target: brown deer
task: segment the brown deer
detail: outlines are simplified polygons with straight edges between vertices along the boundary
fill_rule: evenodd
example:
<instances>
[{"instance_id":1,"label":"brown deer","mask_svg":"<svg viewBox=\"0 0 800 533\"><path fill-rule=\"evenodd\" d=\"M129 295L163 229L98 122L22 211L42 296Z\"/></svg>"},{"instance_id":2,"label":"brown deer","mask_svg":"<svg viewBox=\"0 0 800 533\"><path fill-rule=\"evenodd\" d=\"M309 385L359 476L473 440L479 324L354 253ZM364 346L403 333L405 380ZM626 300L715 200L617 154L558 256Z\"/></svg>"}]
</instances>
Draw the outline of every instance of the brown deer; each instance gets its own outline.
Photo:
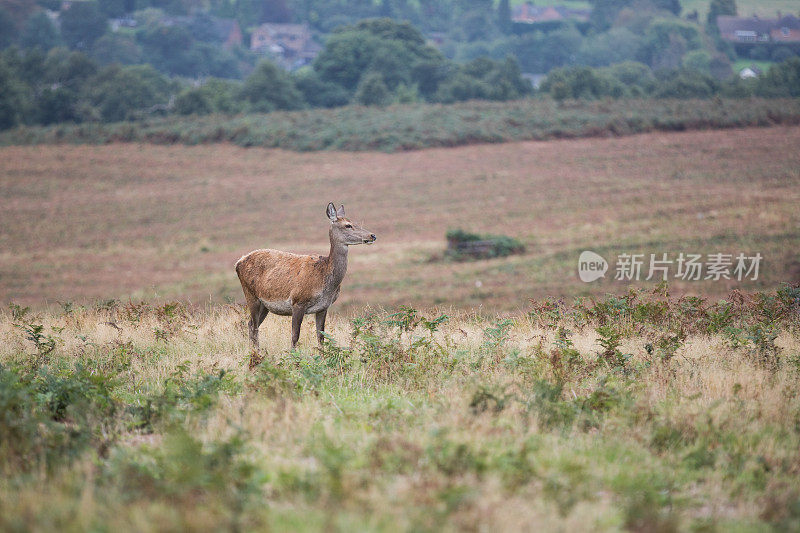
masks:
<instances>
[{"instance_id":1,"label":"brown deer","mask_svg":"<svg viewBox=\"0 0 800 533\"><path fill-rule=\"evenodd\" d=\"M348 246L360 244L373 244L377 236L346 218L343 204L337 211L333 203L328 203L326 213L331 223L329 231L330 243L329 256L301 255L270 249L260 249L249 253L238 260L235 267L242 286L247 305L250 311L249 332L254 348L258 350L258 328L269 312L285 316L292 315L292 350L299 340L301 324L305 314L315 314L318 343L323 343L323 334L328 307L338 298L341 283L346 273Z\"/></svg>"}]
</instances>

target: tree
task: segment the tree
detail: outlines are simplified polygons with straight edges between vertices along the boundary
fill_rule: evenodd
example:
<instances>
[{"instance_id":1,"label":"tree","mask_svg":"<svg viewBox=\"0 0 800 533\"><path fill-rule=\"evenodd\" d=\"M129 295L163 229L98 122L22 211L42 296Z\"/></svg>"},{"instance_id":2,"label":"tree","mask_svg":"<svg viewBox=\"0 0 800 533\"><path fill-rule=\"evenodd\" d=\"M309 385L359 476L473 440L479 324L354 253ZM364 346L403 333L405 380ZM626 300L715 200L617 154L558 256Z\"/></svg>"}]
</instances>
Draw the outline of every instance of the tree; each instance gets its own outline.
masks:
<instances>
[{"instance_id":1,"label":"tree","mask_svg":"<svg viewBox=\"0 0 800 533\"><path fill-rule=\"evenodd\" d=\"M671 12L672 14L677 16L680 15L682 8L679 0L651 0L656 8Z\"/></svg>"},{"instance_id":2,"label":"tree","mask_svg":"<svg viewBox=\"0 0 800 533\"><path fill-rule=\"evenodd\" d=\"M608 29L613 25L614 21L621 10L633 2L631 0L592 0L592 11L590 17L590 22L593 28L598 31L604 31Z\"/></svg>"},{"instance_id":3,"label":"tree","mask_svg":"<svg viewBox=\"0 0 800 533\"><path fill-rule=\"evenodd\" d=\"M350 101L350 96L344 88L335 83L323 81L317 73L312 69L308 67L304 67L293 74L295 85L302 94L305 101L312 107L323 107L328 108L346 105Z\"/></svg>"},{"instance_id":4,"label":"tree","mask_svg":"<svg viewBox=\"0 0 800 533\"><path fill-rule=\"evenodd\" d=\"M116 121L129 120L135 118L140 114L149 112L157 105L166 106L173 89L169 81L149 65L142 66L122 67L114 64L101 70L93 80L91 90L93 103L97 106L103 120L108 121Z\"/></svg>"},{"instance_id":5,"label":"tree","mask_svg":"<svg viewBox=\"0 0 800 533\"><path fill-rule=\"evenodd\" d=\"M351 94L355 92L363 76L368 72L378 72L390 91L394 91L399 84L409 85L417 83L422 94L432 94L438 81L421 79L428 73L435 74L436 67L446 61L439 51L427 45L420 31L407 23L400 23L387 19L373 19L362 21L355 25L342 28L333 34L327 41L325 47L316 59L313 66L322 81L338 84Z\"/></svg>"},{"instance_id":6,"label":"tree","mask_svg":"<svg viewBox=\"0 0 800 533\"><path fill-rule=\"evenodd\" d=\"M87 1L83 2L73 2L70 7L61 13L61 25L62 37L69 48L81 50L89 50L97 39L101 37L107 30L107 19L95 1Z\"/></svg>"},{"instance_id":7,"label":"tree","mask_svg":"<svg viewBox=\"0 0 800 533\"><path fill-rule=\"evenodd\" d=\"M21 116L22 103L24 96L24 89L14 75L14 72L2 61L0 61L0 130L11 128L19 123Z\"/></svg>"},{"instance_id":8,"label":"tree","mask_svg":"<svg viewBox=\"0 0 800 533\"><path fill-rule=\"evenodd\" d=\"M654 94L658 98L708 98L719 92L719 84L709 75L696 70L675 70L664 72L660 83Z\"/></svg>"},{"instance_id":9,"label":"tree","mask_svg":"<svg viewBox=\"0 0 800 533\"><path fill-rule=\"evenodd\" d=\"M658 18L653 20L646 29L642 44L637 54L640 61L648 64L654 68L676 68L680 66L683 57L687 52L701 48L703 44L701 32L696 25L678 19L668 18Z\"/></svg>"},{"instance_id":10,"label":"tree","mask_svg":"<svg viewBox=\"0 0 800 533\"><path fill-rule=\"evenodd\" d=\"M178 95L175 101L175 110L178 114L187 115L204 115L213 112L213 106L204 92L199 88L191 88Z\"/></svg>"},{"instance_id":11,"label":"tree","mask_svg":"<svg viewBox=\"0 0 800 533\"><path fill-rule=\"evenodd\" d=\"M91 56L102 64L110 64L114 63L127 64L137 64L142 62L142 50L131 35L120 33L109 33L99 38L92 47Z\"/></svg>"},{"instance_id":12,"label":"tree","mask_svg":"<svg viewBox=\"0 0 800 533\"><path fill-rule=\"evenodd\" d=\"M717 23L717 17L723 15L737 16L737 8L735 0L711 0L707 17L707 26L716 30L718 28Z\"/></svg>"},{"instance_id":13,"label":"tree","mask_svg":"<svg viewBox=\"0 0 800 533\"><path fill-rule=\"evenodd\" d=\"M771 66L765 75L758 79L757 94L761 96L774 97L796 97L800 96L800 57L795 56L782 63Z\"/></svg>"},{"instance_id":14,"label":"tree","mask_svg":"<svg viewBox=\"0 0 800 533\"><path fill-rule=\"evenodd\" d=\"M383 106L388 105L391 101L391 94L381 74L377 72L371 72L363 76L355 94L354 99L357 103L368 106Z\"/></svg>"},{"instance_id":15,"label":"tree","mask_svg":"<svg viewBox=\"0 0 800 533\"><path fill-rule=\"evenodd\" d=\"M263 22L274 22L283 23L291 21L292 14L286 0L263 0L263 7L260 19Z\"/></svg>"},{"instance_id":16,"label":"tree","mask_svg":"<svg viewBox=\"0 0 800 533\"><path fill-rule=\"evenodd\" d=\"M509 0L500 0L497 9L497 26L503 34L507 34L511 32L512 25L511 10Z\"/></svg>"},{"instance_id":17,"label":"tree","mask_svg":"<svg viewBox=\"0 0 800 533\"><path fill-rule=\"evenodd\" d=\"M288 73L269 61L265 60L259 63L251 75L247 78L242 87L241 96L249 105L250 110L258 112L268 112L276 110L288 110L301 109L304 104L301 93L297 89Z\"/></svg>"},{"instance_id":18,"label":"tree","mask_svg":"<svg viewBox=\"0 0 800 533\"><path fill-rule=\"evenodd\" d=\"M16 33L16 25L12 16L6 9L0 7L0 49L8 48L7 47L14 43L14 36Z\"/></svg>"},{"instance_id":19,"label":"tree","mask_svg":"<svg viewBox=\"0 0 800 533\"><path fill-rule=\"evenodd\" d=\"M26 48L39 48L45 51L60 45L61 41L58 30L48 16L42 11L31 16L24 25L20 39L20 44Z\"/></svg>"}]
</instances>

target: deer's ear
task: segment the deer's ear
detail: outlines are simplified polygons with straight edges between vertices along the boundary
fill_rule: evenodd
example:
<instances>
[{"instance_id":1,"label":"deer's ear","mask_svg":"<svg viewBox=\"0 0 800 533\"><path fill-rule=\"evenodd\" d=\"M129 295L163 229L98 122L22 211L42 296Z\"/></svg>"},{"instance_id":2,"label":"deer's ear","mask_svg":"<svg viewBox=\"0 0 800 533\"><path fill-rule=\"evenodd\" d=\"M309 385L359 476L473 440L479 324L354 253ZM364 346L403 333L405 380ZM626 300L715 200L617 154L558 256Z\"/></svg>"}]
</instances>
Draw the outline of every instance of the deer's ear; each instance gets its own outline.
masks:
<instances>
[{"instance_id":1,"label":"deer's ear","mask_svg":"<svg viewBox=\"0 0 800 533\"><path fill-rule=\"evenodd\" d=\"M344 217L345 215L344 205L340 205L340 207L337 211L336 213L338 217Z\"/></svg>"},{"instance_id":2,"label":"deer's ear","mask_svg":"<svg viewBox=\"0 0 800 533\"><path fill-rule=\"evenodd\" d=\"M332 221L330 222L335 222L337 218L337 214L336 209L333 203L332 202L327 205L326 213L327 217Z\"/></svg>"}]
</instances>

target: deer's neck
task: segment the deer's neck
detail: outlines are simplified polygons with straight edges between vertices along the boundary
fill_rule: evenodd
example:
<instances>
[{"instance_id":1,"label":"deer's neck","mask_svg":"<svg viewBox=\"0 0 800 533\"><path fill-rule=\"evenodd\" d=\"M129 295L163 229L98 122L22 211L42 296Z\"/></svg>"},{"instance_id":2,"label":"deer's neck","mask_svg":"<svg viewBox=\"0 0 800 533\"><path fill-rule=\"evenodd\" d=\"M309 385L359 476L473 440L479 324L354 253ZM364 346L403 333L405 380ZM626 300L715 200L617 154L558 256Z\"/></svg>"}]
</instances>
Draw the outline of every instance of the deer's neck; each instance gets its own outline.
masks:
<instances>
[{"instance_id":1,"label":"deer's neck","mask_svg":"<svg viewBox=\"0 0 800 533\"><path fill-rule=\"evenodd\" d=\"M328 258L328 271L326 277L326 289L334 290L339 287L345 275L347 268L347 264L348 246L343 244L339 244L331 240L330 252Z\"/></svg>"}]
</instances>

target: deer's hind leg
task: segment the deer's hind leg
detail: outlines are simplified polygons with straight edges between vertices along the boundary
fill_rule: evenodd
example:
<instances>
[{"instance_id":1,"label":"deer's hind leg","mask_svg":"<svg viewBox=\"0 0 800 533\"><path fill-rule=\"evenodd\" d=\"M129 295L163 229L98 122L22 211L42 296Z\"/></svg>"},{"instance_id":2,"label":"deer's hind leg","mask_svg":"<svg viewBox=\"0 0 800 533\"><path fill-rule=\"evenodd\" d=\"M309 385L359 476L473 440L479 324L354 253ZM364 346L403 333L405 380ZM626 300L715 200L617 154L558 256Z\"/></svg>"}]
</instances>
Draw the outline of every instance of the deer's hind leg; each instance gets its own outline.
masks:
<instances>
[{"instance_id":1,"label":"deer's hind leg","mask_svg":"<svg viewBox=\"0 0 800 533\"><path fill-rule=\"evenodd\" d=\"M250 292L246 290L244 292L247 304L250 314L250 318L248 323L249 331L249 336L255 350L259 349L258 331L259 327L267 315L268 311L258 298L257 298Z\"/></svg>"}]
</instances>

